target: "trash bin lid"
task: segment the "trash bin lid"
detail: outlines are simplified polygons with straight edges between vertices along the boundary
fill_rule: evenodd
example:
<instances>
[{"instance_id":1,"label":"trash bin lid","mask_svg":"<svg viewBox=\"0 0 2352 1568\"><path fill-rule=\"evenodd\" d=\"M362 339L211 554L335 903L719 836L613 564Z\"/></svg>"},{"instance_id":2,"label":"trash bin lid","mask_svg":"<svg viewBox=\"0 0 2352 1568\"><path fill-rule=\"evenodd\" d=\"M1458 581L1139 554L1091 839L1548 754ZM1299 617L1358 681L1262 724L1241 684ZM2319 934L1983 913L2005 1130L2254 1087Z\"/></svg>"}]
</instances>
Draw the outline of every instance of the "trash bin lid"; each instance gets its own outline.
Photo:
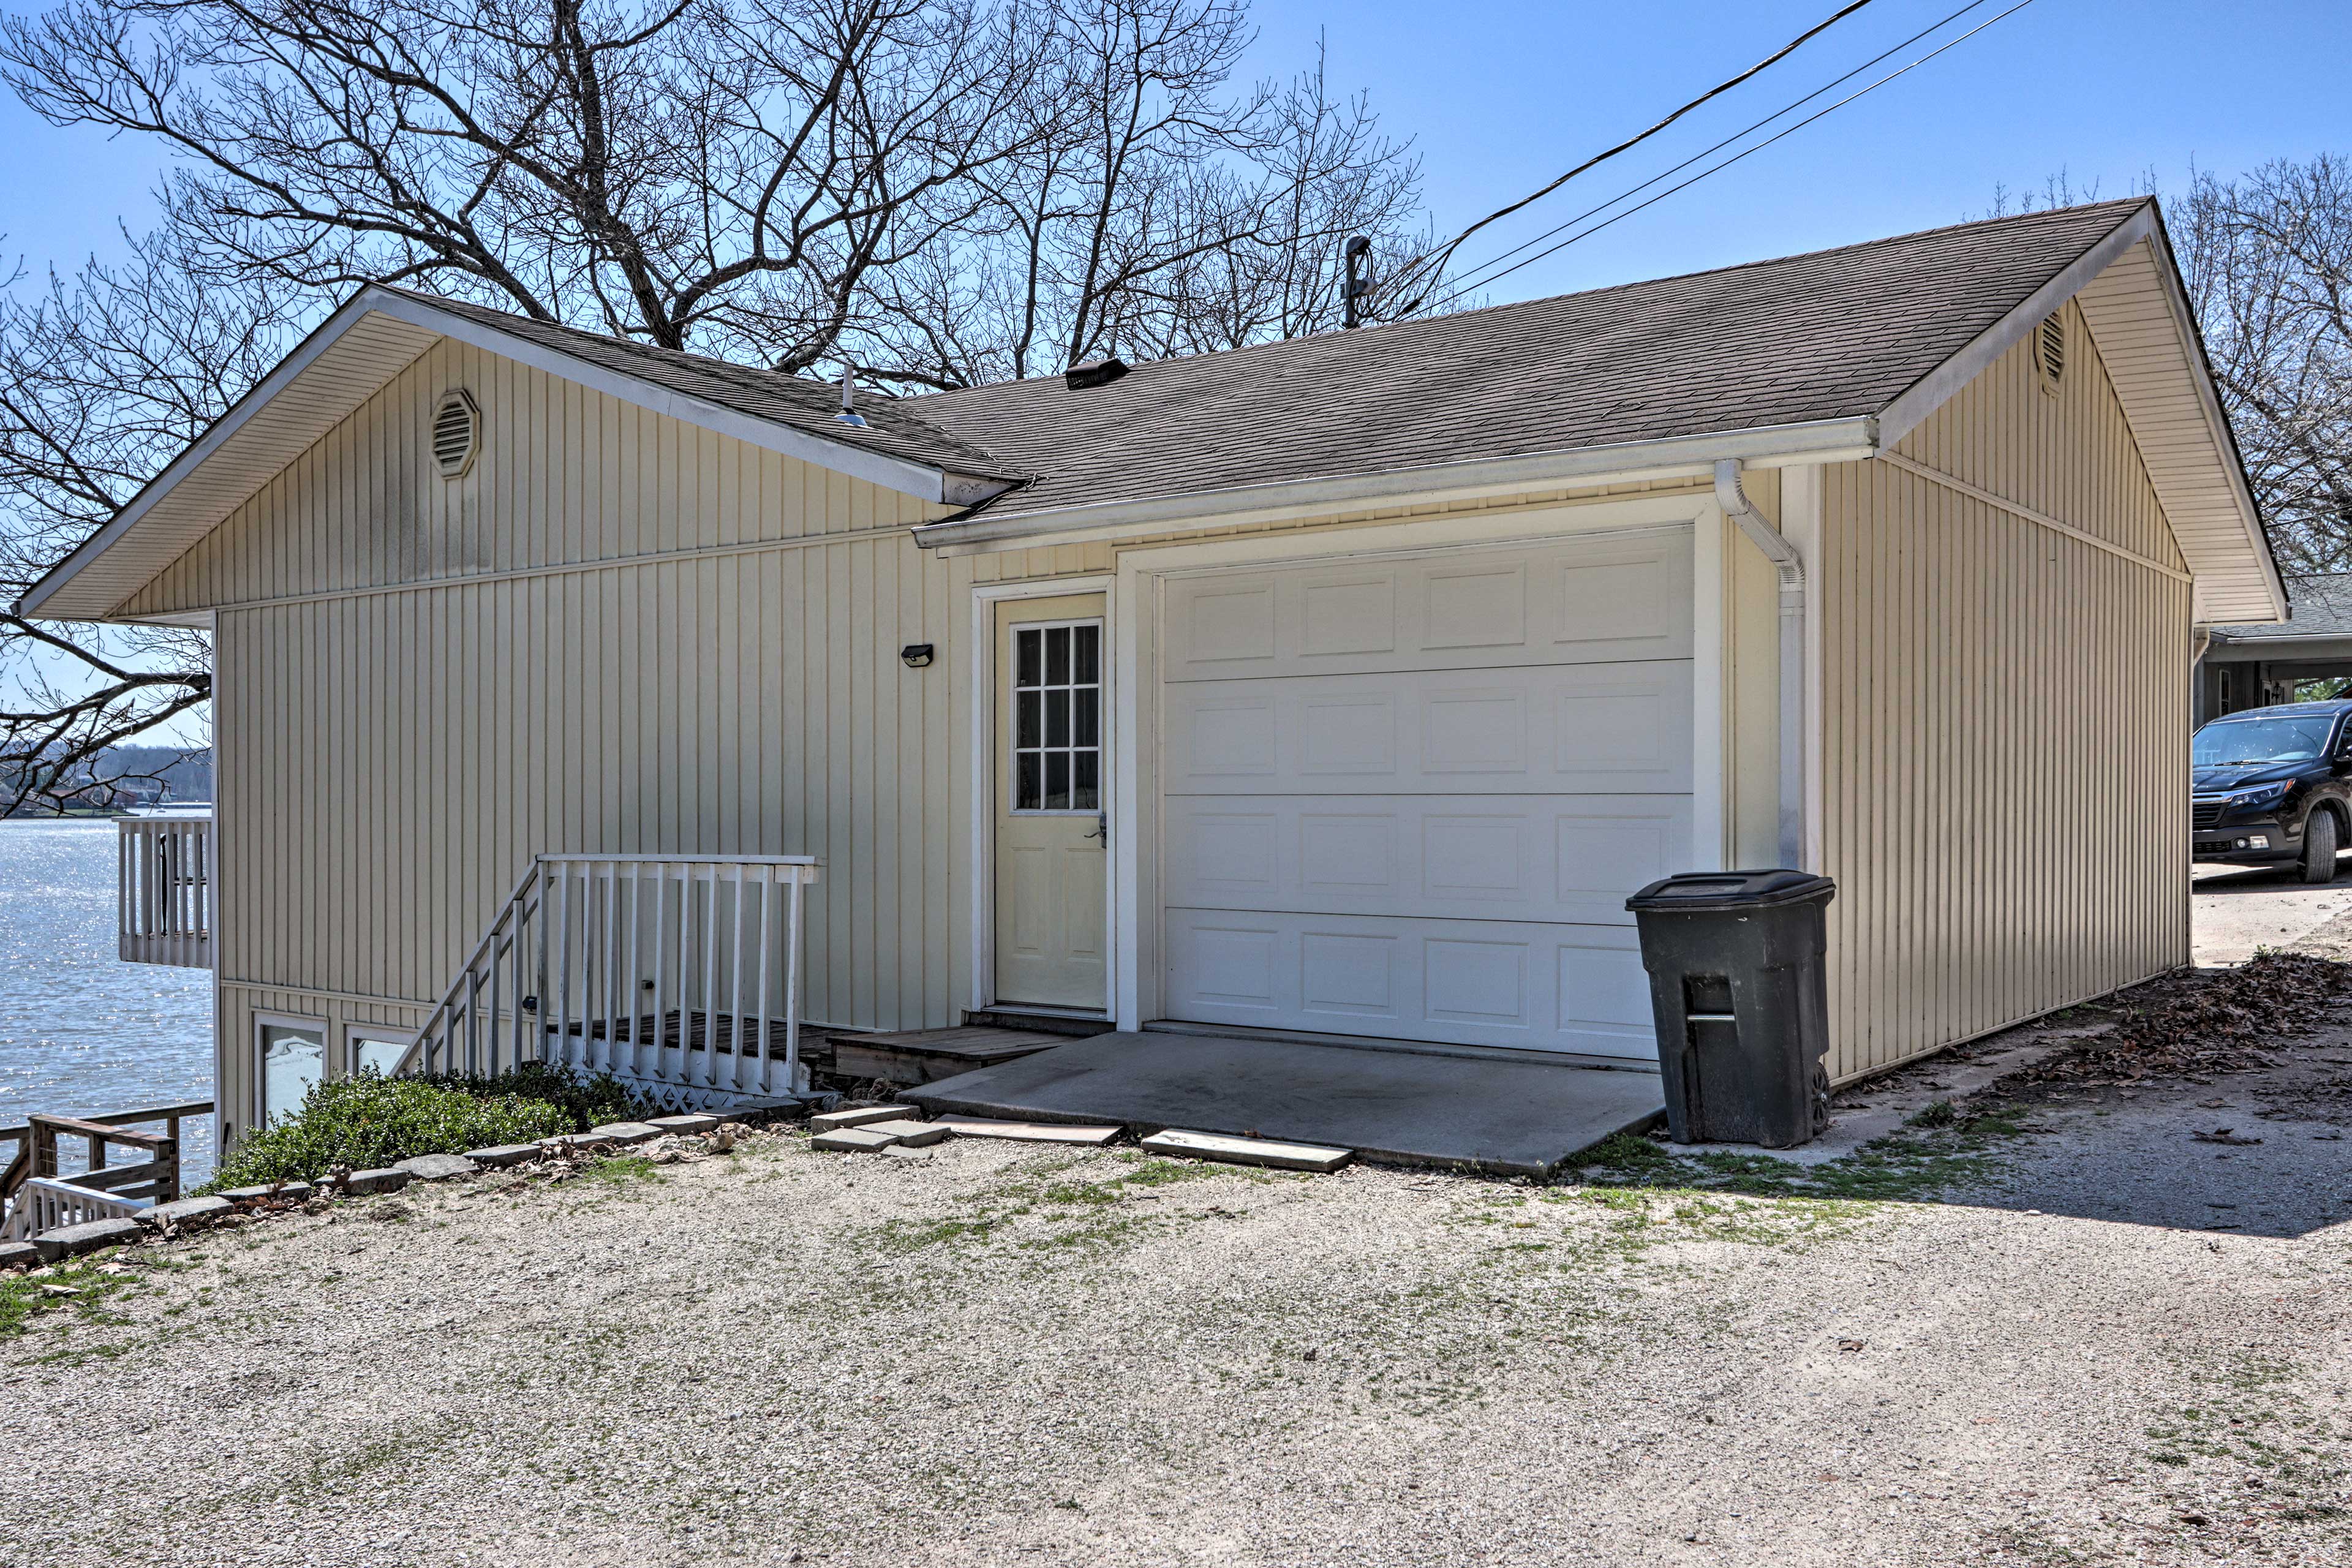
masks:
<instances>
[{"instance_id":1,"label":"trash bin lid","mask_svg":"<svg viewBox=\"0 0 2352 1568\"><path fill-rule=\"evenodd\" d=\"M1650 884L1628 899L1625 907L1630 910L1688 912L1768 907L1816 899L1826 900L1835 895L1832 879L1789 868L1759 869L1675 874Z\"/></svg>"}]
</instances>

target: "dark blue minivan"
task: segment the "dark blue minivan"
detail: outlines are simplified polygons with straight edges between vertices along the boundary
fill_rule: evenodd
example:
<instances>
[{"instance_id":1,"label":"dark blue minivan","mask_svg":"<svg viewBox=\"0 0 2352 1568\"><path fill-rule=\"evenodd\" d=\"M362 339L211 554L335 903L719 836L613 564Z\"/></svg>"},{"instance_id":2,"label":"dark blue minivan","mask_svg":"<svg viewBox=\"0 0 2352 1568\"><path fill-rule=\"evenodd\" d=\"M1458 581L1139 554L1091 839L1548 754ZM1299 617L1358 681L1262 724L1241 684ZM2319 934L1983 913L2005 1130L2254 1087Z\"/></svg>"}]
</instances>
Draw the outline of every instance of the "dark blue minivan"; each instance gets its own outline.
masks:
<instances>
[{"instance_id":1,"label":"dark blue minivan","mask_svg":"<svg viewBox=\"0 0 2352 1568\"><path fill-rule=\"evenodd\" d=\"M2197 859L2244 865L2297 863L2304 881L2317 884L2333 880L2339 849L2352 844L2352 700L2281 705L2236 712L2201 725L2192 737L2192 857Z\"/></svg>"}]
</instances>

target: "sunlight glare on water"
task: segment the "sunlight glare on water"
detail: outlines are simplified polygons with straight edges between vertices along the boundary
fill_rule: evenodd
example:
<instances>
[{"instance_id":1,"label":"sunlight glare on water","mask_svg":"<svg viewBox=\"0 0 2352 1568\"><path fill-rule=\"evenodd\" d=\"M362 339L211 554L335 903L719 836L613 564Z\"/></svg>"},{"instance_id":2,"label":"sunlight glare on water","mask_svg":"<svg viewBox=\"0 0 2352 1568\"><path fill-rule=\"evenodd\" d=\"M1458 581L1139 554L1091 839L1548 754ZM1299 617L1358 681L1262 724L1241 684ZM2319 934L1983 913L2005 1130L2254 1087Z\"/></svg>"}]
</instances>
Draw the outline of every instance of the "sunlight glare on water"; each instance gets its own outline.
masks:
<instances>
[{"instance_id":1,"label":"sunlight glare on water","mask_svg":"<svg viewBox=\"0 0 2352 1568\"><path fill-rule=\"evenodd\" d=\"M212 1092L211 976L205 971L121 963L116 955L116 826L111 820L0 821L0 1124L17 1122L30 1111L84 1114L209 1098ZM182 1123L186 1184L200 1181L213 1163L211 1118ZM79 1168L79 1141L66 1144L68 1169ZM121 1149L110 1163L129 1163L140 1156Z\"/></svg>"}]
</instances>

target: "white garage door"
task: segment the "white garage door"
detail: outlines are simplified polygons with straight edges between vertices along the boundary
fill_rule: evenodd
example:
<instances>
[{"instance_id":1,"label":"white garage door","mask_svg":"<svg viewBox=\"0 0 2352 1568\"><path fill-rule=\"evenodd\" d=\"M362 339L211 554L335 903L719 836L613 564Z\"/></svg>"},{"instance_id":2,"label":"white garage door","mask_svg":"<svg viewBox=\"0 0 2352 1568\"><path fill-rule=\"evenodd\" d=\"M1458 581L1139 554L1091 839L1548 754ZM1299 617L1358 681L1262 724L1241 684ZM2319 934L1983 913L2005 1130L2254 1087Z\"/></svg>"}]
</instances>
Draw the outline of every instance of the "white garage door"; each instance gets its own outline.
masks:
<instances>
[{"instance_id":1,"label":"white garage door","mask_svg":"<svg viewBox=\"0 0 2352 1568\"><path fill-rule=\"evenodd\" d=\"M1691 542L1687 526L1548 544L1175 579L1165 593L1161 769L1166 1016L1200 1022L1626 1057L1654 1056L1646 986L1624 898L1648 880L1686 868L1691 839Z\"/></svg>"}]
</instances>

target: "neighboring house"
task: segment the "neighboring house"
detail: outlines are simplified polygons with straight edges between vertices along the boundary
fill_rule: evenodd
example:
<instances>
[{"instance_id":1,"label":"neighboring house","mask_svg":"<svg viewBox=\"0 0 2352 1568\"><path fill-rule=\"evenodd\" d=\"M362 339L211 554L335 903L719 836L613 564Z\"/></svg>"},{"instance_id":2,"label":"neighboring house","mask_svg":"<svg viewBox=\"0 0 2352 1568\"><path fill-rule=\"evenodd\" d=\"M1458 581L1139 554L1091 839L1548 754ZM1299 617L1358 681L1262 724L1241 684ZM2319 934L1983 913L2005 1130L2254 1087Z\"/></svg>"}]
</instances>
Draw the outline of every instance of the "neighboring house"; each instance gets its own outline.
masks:
<instances>
[{"instance_id":1,"label":"neighboring house","mask_svg":"<svg viewBox=\"0 0 2352 1568\"><path fill-rule=\"evenodd\" d=\"M2283 623L2215 626L2199 668L2195 689L2198 721L2244 710L2297 700L2352 695L2352 574L2296 575L2284 580L2293 614ZM2325 689L2308 683L2332 683Z\"/></svg>"},{"instance_id":2,"label":"neighboring house","mask_svg":"<svg viewBox=\"0 0 2352 1568\"><path fill-rule=\"evenodd\" d=\"M764 1039L778 1013L843 1027L934 1027L985 1007L1652 1063L1652 1016L1625 895L1667 871L1791 860L1832 874L1832 1072L1845 1080L2187 962L2185 747L2194 627L2277 621L2286 606L2153 202L2135 200L1997 220L1711 272L1211 355L888 402L840 422L832 388L378 287L364 289L26 600L28 616L211 626L217 639L217 1016L221 1103L233 1137L307 1071L397 1057L442 1001L495 1037L560 1039L625 1057L690 1048L637 1015ZM805 970L796 1005L766 986L783 910L806 896ZM446 1007L433 1027L450 1061L474 1047ZM538 910L540 948L499 934Z\"/></svg>"}]
</instances>

